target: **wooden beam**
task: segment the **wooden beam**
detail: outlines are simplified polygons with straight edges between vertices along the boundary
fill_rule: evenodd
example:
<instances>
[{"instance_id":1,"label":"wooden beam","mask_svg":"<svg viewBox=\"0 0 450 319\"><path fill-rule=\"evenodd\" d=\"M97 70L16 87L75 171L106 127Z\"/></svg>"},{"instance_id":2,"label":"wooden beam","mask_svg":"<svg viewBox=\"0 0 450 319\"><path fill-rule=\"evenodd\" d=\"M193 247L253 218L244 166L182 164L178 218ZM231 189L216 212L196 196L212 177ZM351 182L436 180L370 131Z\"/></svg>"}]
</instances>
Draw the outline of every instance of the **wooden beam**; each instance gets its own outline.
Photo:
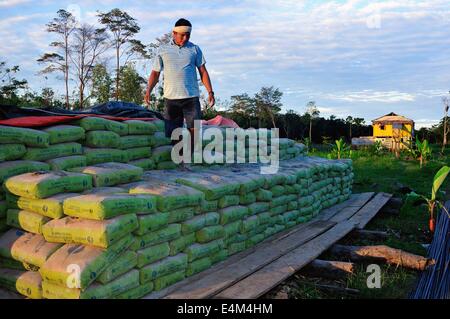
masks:
<instances>
[{"instance_id":1,"label":"wooden beam","mask_svg":"<svg viewBox=\"0 0 450 319\"><path fill-rule=\"evenodd\" d=\"M238 282L213 297L215 298L238 299L252 299L257 298L267 292L316 258L333 244L354 229L355 225L350 220L336 225L325 233L302 245Z\"/></svg>"},{"instance_id":2,"label":"wooden beam","mask_svg":"<svg viewBox=\"0 0 450 319\"><path fill-rule=\"evenodd\" d=\"M350 199L337 205L335 205L322 211L318 216L317 219L322 220L331 220L335 216L341 213L342 210L349 209L353 211L357 208L359 209L364 205L374 196L374 192L370 192L366 193L352 194ZM355 213L358 210L356 209Z\"/></svg>"},{"instance_id":3,"label":"wooden beam","mask_svg":"<svg viewBox=\"0 0 450 319\"><path fill-rule=\"evenodd\" d=\"M366 239L371 240L386 240L388 237L388 233L384 231L370 230L358 229L356 229L350 233L350 236L354 238Z\"/></svg>"},{"instance_id":4,"label":"wooden beam","mask_svg":"<svg viewBox=\"0 0 450 319\"><path fill-rule=\"evenodd\" d=\"M337 244L332 246L330 250L333 255L344 257L356 262L380 262L417 270L425 270L430 265L434 264L434 261L425 257L413 254L383 245L369 246L346 246Z\"/></svg>"}]
</instances>

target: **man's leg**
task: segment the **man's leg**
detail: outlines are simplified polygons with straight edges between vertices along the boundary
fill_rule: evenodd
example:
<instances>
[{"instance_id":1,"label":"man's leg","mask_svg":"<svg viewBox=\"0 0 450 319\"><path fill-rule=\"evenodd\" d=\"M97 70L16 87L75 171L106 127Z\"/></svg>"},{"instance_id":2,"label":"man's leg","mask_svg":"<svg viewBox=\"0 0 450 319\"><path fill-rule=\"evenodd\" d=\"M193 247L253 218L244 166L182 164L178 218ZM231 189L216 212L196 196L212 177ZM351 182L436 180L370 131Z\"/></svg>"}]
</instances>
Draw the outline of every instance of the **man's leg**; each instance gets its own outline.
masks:
<instances>
[{"instance_id":1,"label":"man's leg","mask_svg":"<svg viewBox=\"0 0 450 319\"><path fill-rule=\"evenodd\" d=\"M171 138L172 132L177 128L183 127L183 117L182 106L179 100L173 100L165 99L164 101L165 107L165 111L164 116L165 120L165 131L166 137ZM171 140L172 146L176 145L179 141L175 140ZM184 154L180 154L181 156Z\"/></svg>"},{"instance_id":2,"label":"man's leg","mask_svg":"<svg viewBox=\"0 0 450 319\"><path fill-rule=\"evenodd\" d=\"M195 151L194 138L196 133L195 130L195 121L197 120L201 120L202 115L201 114L201 107L200 102L198 96L197 98L193 98L188 100L187 101L183 108L183 113L186 124L187 129L190 131L191 143L191 149L193 153Z\"/></svg>"}]
</instances>

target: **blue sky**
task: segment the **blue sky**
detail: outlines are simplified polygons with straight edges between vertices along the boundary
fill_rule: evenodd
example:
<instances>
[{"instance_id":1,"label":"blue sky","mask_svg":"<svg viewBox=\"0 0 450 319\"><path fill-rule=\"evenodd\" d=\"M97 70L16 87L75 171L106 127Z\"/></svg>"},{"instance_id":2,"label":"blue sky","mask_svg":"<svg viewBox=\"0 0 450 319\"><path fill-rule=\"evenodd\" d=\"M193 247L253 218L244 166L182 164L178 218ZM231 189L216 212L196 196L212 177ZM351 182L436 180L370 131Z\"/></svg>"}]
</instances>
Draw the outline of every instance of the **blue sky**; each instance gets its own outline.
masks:
<instances>
[{"instance_id":1,"label":"blue sky","mask_svg":"<svg viewBox=\"0 0 450 319\"><path fill-rule=\"evenodd\" d=\"M283 92L284 111L291 108L303 114L307 101L315 100L323 117L332 114L342 118L350 115L371 120L392 111L414 119L418 127L434 124L444 114L441 99L450 89L450 6L447 0L414 1L410 0L382 1L303 1L299 0L197 1L131 1L97 0L63 1L0 0L0 59L21 66L20 76L29 80L32 89L38 91L45 86L50 86L62 93L61 81L52 76L45 80L36 74L41 67L34 61L46 51L52 39L45 31L45 24L53 18L57 10L62 8L76 13L82 22L96 23L96 10L107 11L116 7L126 11L137 19L142 29L137 38L148 44L169 30L178 17L185 17L193 23L191 41L199 45L203 50L216 94L222 100L228 100L231 95L256 92L263 86L275 85ZM149 62L138 69L147 77L151 67Z\"/></svg>"}]
</instances>

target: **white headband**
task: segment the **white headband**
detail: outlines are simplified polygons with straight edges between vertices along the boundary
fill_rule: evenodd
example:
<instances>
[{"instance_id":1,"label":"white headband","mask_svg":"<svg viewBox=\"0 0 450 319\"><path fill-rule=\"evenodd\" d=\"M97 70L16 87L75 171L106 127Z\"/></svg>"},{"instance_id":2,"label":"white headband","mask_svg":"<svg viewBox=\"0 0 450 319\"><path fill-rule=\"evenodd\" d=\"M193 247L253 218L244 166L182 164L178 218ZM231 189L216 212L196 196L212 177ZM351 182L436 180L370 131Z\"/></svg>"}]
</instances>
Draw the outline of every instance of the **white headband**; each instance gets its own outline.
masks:
<instances>
[{"instance_id":1,"label":"white headband","mask_svg":"<svg viewBox=\"0 0 450 319\"><path fill-rule=\"evenodd\" d=\"M192 27L186 26L177 26L173 28L173 31L179 33L190 33L192 29Z\"/></svg>"}]
</instances>

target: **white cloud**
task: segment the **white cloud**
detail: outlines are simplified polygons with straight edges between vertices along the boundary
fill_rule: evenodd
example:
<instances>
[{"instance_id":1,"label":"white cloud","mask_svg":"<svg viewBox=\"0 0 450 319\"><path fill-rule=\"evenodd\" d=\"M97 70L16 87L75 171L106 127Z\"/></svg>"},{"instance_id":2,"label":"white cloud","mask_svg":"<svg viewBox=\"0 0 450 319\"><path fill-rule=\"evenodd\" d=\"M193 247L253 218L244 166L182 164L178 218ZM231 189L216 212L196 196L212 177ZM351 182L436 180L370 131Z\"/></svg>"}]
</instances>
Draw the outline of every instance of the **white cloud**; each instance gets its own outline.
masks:
<instances>
[{"instance_id":1,"label":"white cloud","mask_svg":"<svg viewBox=\"0 0 450 319\"><path fill-rule=\"evenodd\" d=\"M5 1L0 1L0 7L4 8L17 6L18 5L30 2L32 0L3 0Z\"/></svg>"},{"instance_id":2,"label":"white cloud","mask_svg":"<svg viewBox=\"0 0 450 319\"><path fill-rule=\"evenodd\" d=\"M326 94L325 97L329 99L340 100L350 102L379 102L383 103L404 102L411 102L415 101L415 95L409 93L394 91L380 91L364 90L357 92L350 92L330 94Z\"/></svg>"}]
</instances>

